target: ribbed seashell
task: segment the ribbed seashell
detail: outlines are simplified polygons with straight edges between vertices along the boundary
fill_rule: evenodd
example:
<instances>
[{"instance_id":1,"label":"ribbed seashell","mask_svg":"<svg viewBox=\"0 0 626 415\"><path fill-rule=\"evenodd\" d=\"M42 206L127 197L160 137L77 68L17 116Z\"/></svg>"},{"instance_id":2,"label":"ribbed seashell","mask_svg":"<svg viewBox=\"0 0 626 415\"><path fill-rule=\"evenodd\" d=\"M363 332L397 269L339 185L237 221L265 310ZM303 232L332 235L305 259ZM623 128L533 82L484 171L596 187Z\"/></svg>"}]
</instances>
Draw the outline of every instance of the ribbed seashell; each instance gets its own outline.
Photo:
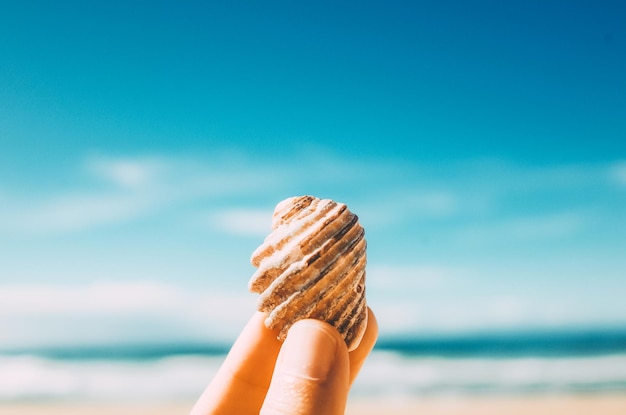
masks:
<instances>
[{"instance_id":1,"label":"ribbed seashell","mask_svg":"<svg viewBox=\"0 0 626 415\"><path fill-rule=\"evenodd\" d=\"M367 310L365 294L366 243L363 230L356 215L349 211L345 204L309 196L288 198L277 205L273 214L272 231L252 255L251 262L257 269L249 283L249 290L260 294L258 309L269 313L264 325L271 329L280 329L279 339L284 339L290 326L300 319L313 318L325 321L334 326L344 338L349 350L355 349L360 342L367 324Z\"/></svg>"}]
</instances>

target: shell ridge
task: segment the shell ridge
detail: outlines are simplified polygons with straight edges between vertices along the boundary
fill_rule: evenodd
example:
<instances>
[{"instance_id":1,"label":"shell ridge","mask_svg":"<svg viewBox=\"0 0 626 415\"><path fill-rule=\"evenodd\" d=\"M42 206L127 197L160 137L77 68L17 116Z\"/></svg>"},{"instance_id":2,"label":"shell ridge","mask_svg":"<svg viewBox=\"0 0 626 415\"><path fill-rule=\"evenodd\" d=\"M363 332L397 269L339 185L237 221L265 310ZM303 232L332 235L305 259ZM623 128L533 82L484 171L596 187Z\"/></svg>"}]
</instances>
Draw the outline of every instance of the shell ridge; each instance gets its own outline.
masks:
<instances>
[{"instance_id":1,"label":"shell ridge","mask_svg":"<svg viewBox=\"0 0 626 415\"><path fill-rule=\"evenodd\" d=\"M249 290L259 293L257 309L268 313L265 320L266 327L278 330L280 339L284 339L291 325L302 318L316 318L327 322L335 327L344 339L350 351L356 348L362 337L367 323L367 303L365 299L366 255L367 244L364 230L357 215L351 212L345 204L328 199L321 199L310 196L298 196L283 200L277 204L272 217L272 230L251 256L251 262L257 269L248 282Z\"/></svg>"},{"instance_id":2,"label":"shell ridge","mask_svg":"<svg viewBox=\"0 0 626 415\"><path fill-rule=\"evenodd\" d=\"M353 227L358 235L359 240L354 238L347 241L341 239L336 241L331 239L327 241L329 247L325 254L315 253L310 256L299 261L297 267L293 265L280 276L275 279L265 291L271 291L265 298L271 298L273 303L280 303L284 301L288 295L284 290L284 286L288 284L292 284L292 288L298 290L305 290L316 283L320 279L324 277L334 267L337 260L346 252L349 252L344 255L352 255L349 248L357 244L362 238L363 232L362 228L357 228ZM318 269L313 265L322 255L329 260L327 263L323 264L324 268Z\"/></svg>"},{"instance_id":3,"label":"shell ridge","mask_svg":"<svg viewBox=\"0 0 626 415\"><path fill-rule=\"evenodd\" d=\"M278 230L269 235L266 240L255 252L259 251L259 255L253 254L251 262L261 270L260 275L270 268L280 268L286 262L296 260L302 256L301 247L299 252L293 247L297 244L302 245L302 241L307 239L308 236L316 230L311 227L315 222L314 218L306 222L300 223L301 229L295 228L296 232L292 232L282 231L285 233L279 233ZM274 243L272 243L274 239L278 240Z\"/></svg>"},{"instance_id":4,"label":"shell ridge","mask_svg":"<svg viewBox=\"0 0 626 415\"><path fill-rule=\"evenodd\" d=\"M329 273L319 276L312 285L305 290L297 292L297 296L285 301L278 306L279 310L275 313L273 318L280 318L293 309L294 315L294 319L303 318L315 317L316 310L328 303L329 309L332 309L333 304L339 300L333 294L338 290L354 288L359 282L359 277L353 278L348 278L350 273L354 272L359 274L364 273L364 260L362 255L357 257L349 257L343 258L344 262L349 262L351 265L342 264L342 269L337 277L332 279L340 282L333 284L326 283L325 279L334 276ZM307 305L298 310L298 306L303 302Z\"/></svg>"}]
</instances>

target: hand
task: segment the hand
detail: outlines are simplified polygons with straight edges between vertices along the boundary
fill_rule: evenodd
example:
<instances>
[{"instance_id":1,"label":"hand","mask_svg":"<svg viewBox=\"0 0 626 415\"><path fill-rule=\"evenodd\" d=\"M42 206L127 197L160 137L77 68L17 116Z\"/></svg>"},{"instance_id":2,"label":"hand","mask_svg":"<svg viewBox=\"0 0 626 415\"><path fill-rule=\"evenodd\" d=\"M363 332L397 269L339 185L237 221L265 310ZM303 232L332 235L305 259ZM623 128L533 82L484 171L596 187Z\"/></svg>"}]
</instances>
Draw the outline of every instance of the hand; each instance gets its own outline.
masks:
<instances>
[{"instance_id":1,"label":"hand","mask_svg":"<svg viewBox=\"0 0 626 415\"><path fill-rule=\"evenodd\" d=\"M267 329L263 324L266 314L256 313L248 323L233 346L221 367L192 410L190 415L268 415L272 414L307 415L343 415L350 387L376 340L378 329L374 314L369 309L368 324L364 337L358 348L349 353L345 343L335 328L324 322L310 319L298 321L291 328L284 343L277 340L277 332Z\"/></svg>"}]
</instances>

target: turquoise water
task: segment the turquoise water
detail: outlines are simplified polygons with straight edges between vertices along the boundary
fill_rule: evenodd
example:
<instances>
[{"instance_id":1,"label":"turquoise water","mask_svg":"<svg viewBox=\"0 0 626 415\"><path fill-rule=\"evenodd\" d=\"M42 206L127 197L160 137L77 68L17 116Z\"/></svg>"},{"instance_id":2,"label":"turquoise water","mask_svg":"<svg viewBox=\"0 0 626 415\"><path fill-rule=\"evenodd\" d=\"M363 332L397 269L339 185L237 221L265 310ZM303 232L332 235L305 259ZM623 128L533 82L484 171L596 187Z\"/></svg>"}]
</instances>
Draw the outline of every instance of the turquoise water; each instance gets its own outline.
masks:
<instances>
[{"instance_id":1,"label":"turquoise water","mask_svg":"<svg viewBox=\"0 0 626 415\"><path fill-rule=\"evenodd\" d=\"M423 396L457 394L516 394L565 392L588 393L609 391L626 392L626 331L605 330L578 332L509 334L423 339L381 339L365 366L353 389L353 396ZM6 351L0 355L0 402L51 400L80 401L170 401L182 399L195 399L215 373L228 349L228 345L185 344L50 348Z\"/></svg>"}]
</instances>

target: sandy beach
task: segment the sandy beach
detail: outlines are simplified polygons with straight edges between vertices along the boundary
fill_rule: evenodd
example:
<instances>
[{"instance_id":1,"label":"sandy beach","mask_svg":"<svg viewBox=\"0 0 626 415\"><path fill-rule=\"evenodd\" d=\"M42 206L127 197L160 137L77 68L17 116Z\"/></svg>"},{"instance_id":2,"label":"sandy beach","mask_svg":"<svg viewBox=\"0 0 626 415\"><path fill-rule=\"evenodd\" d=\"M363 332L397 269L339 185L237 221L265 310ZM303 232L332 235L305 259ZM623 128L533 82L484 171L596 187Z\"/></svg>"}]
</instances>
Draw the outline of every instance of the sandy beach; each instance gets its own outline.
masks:
<instances>
[{"instance_id":1,"label":"sandy beach","mask_svg":"<svg viewBox=\"0 0 626 415\"><path fill-rule=\"evenodd\" d=\"M509 397L463 397L425 398L410 400L387 401L359 399L350 402L345 415L378 415L382 413L389 415L433 415L456 414L479 415L520 415L524 414L543 415L563 414L570 415L622 415L626 413L626 394L591 394L587 395L560 395ZM4 415L34 415L38 414L55 415L81 415L85 414L98 415L129 415L133 414L154 415L187 414L193 403L181 402L181 403L157 405L127 404L105 404L99 405L91 404L49 403L0 405L0 413Z\"/></svg>"},{"instance_id":2,"label":"sandy beach","mask_svg":"<svg viewBox=\"0 0 626 415\"><path fill-rule=\"evenodd\" d=\"M401 401L382 404L375 402L359 401L350 403L346 415L372 415L377 414L398 415L445 415L450 414L483 415L552 415L556 414L577 415L591 415L595 414L610 415L621 415L626 414L626 395L610 394L601 394L599 395L581 395L506 397L469 397L447 398L426 398L409 402Z\"/></svg>"}]
</instances>

